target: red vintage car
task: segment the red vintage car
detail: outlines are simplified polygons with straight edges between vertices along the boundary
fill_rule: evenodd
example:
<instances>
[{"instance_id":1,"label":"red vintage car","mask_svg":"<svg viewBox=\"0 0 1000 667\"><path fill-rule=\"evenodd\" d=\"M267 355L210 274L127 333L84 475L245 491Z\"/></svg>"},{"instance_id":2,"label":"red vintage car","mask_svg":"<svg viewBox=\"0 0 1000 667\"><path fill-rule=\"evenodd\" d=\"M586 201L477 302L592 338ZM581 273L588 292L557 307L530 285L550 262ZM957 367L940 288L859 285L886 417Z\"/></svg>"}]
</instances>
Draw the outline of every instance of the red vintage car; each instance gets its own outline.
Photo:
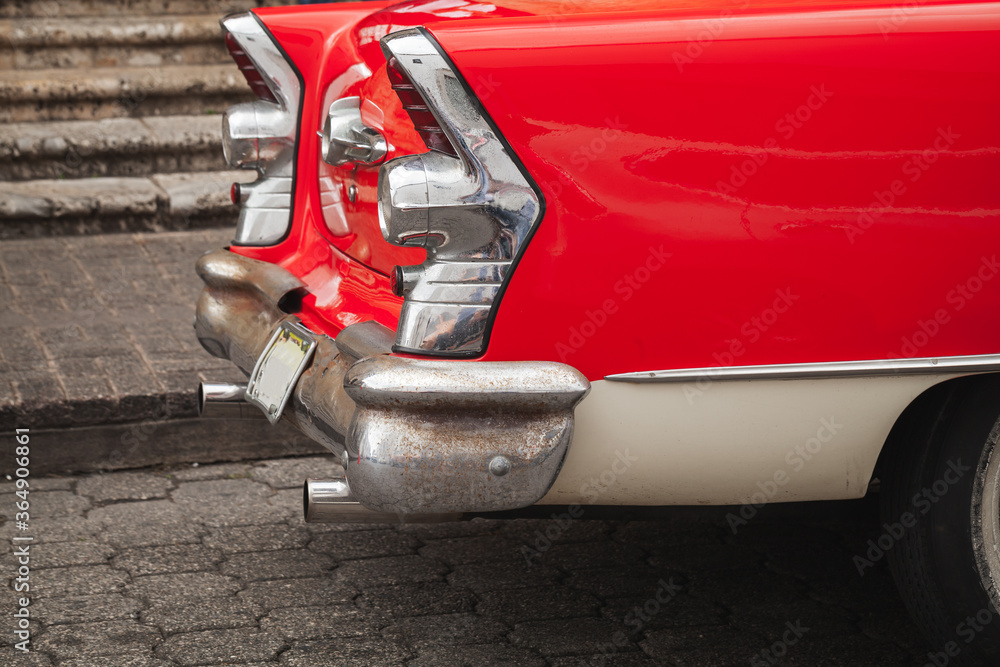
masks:
<instances>
[{"instance_id":1,"label":"red vintage car","mask_svg":"<svg viewBox=\"0 0 1000 667\"><path fill-rule=\"evenodd\" d=\"M206 350L235 362L248 376L247 386L205 384L201 392L204 411L288 420L340 458L346 478L305 482L306 520L432 520L539 505L582 506L732 505L727 519L735 532L765 503L859 498L880 485L884 532L854 559L860 575L882 557L890 560L908 606L930 640L930 664L1000 660L1000 420L1000 4L862 0L551 0L412 0L262 10L223 19L228 48L259 100L229 108L223 124L227 161L260 174L256 183L232 186L242 214L231 247L202 256L197 266L206 286L198 305L196 330Z\"/></svg>"}]
</instances>

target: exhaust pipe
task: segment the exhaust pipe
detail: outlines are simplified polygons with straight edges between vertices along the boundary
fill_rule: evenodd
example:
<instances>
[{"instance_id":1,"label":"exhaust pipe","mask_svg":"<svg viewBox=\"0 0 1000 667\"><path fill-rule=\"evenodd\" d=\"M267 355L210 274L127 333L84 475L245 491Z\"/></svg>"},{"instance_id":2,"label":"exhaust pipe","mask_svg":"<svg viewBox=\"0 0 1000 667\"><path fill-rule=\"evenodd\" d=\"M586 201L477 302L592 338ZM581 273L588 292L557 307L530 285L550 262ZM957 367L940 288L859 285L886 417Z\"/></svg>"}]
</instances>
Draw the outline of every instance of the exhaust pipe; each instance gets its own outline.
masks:
<instances>
[{"instance_id":1,"label":"exhaust pipe","mask_svg":"<svg viewBox=\"0 0 1000 667\"><path fill-rule=\"evenodd\" d=\"M326 480L306 479L303 489L304 515L306 522L321 523L431 523L458 520L463 515L459 513L437 514L397 514L377 512L369 509L356 500L352 495L346 478L341 477Z\"/></svg>"},{"instance_id":2,"label":"exhaust pipe","mask_svg":"<svg viewBox=\"0 0 1000 667\"><path fill-rule=\"evenodd\" d=\"M260 410L245 400L246 385L215 382L204 382L199 384L198 395L199 416L203 418L222 419L266 419L266 415Z\"/></svg>"},{"instance_id":3,"label":"exhaust pipe","mask_svg":"<svg viewBox=\"0 0 1000 667\"><path fill-rule=\"evenodd\" d=\"M346 478L335 478L326 480L306 479L304 486L304 517L306 522L325 523L337 522L350 523L362 523L372 521L395 521L395 515L383 515L388 518L376 519L370 518L375 515L383 516L366 508L352 497Z\"/></svg>"}]
</instances>

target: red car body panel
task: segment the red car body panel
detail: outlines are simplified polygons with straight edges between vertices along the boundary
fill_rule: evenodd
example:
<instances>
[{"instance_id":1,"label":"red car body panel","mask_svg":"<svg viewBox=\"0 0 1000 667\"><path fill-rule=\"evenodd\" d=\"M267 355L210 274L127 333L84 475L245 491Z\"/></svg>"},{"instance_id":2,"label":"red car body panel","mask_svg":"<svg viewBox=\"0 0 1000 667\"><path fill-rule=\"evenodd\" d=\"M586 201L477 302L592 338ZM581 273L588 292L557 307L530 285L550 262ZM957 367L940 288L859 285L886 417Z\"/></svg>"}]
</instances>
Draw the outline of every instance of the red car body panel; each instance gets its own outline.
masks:
<instances>
[{"instance_id":1,"label":"red car body panel","mask_svg":"<svg viewBox=\"0 0 1000 667\"><path fill-rule=\"evenodd\" d=\"M372 4L258 12L299 69L305 82L293 230L287 240L272 248L233 248L241 254L281 264L303 279L311 291L302 320L332 335L353 322L374 319L394 329L401 301L390 293L385 272L394 264L418 264L424 251L395 248L381 240L375 207L376 168L318 168L316 132L330 100L356 94L381 108L392 156L425 151L389 90L376 37L390 26L426 25L449 55L539 186L546 200L546 214L515 271L496 316L485 360L549 360L567 362L594 380L612 373L661 369L996 353L1000 346L996 249L1000 240L1000 50L1000 4L887 7L870 3L738 5L713 2L653 12L528 17L525 3L507 3L473 21L421 12L417 2L372 14ZM335 234L324 221L318 181L356 184L357 201L343 203L346 225Z\"/></svg>"}]
</instances>

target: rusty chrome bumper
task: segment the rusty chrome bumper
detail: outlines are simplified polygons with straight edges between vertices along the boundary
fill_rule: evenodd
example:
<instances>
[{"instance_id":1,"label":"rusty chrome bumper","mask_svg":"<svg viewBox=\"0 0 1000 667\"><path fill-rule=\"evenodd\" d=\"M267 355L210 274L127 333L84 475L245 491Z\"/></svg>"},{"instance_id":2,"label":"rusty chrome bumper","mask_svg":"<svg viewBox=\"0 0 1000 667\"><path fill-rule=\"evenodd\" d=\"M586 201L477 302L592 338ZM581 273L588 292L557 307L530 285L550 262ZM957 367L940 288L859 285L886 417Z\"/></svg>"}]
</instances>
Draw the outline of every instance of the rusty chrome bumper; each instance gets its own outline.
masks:
<instances>
[{"instance_id":1,"label":"rusty chrome bumper","mask_svg":"<svg viewBox=\"0 0 1000 667\"><path fill-rule=\"evenodd\" d=\"M394 333L373 321L347 327L334 339L321 335L314 358L297 383L284 416L300 430L341 457L352 495L370 510L400 514L503 511L525 507L541 500L556 478L572 438L575 407L591 389L586 377L568 365L551 362L478 362L405 359L391 355ZM200 257L196 269L206 285L199 300L194 326L201 344L214 356L230 359L248 376L275 329L285 320L293 321L306 286L282 267L219 250Z\"/></svg>"}]
</instances>

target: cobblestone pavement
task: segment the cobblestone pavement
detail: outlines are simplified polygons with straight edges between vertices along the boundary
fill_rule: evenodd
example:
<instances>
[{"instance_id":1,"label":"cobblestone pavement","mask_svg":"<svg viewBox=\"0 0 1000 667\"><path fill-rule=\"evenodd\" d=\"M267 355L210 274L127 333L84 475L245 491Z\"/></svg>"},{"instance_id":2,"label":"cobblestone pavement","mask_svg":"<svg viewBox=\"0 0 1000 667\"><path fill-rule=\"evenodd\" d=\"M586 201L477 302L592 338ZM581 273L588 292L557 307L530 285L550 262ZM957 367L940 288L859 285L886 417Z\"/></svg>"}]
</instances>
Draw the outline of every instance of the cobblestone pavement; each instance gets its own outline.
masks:
<instances>
[{"instance_id":1,"label":"cobblestone pavement","mask_svg":"<svg viewBox=\"0 0 1000 667\"><path fill-rule=\"evenodd\" d=\"M124 234L3 241L0 251L0 405L0 424L25 426L66 427L196 415L194 388L206 375L221 380L242 378L230 362L213 358L200 347L191 326L195 306L202 284L194 270L195 261L202 252L229 245L232 229L168 233Z\"/></svg>"},{"instance_id":2,"label":"cobblestone pavement","mask_svg":"<svg viewBox=\"0 0 1000 667\"><path fill-rule=\"evenodd\" d=\"M453 665L923 665L921 637L909 622L884 563L859 576L851 560L879 530L875 522L768 520L766 511L733 534L724 522L703 520L622 521L550 519L482 520L430 525L304 525L300 519L301 479L339 473L328 456L33 480L31 494L33 653L26 657L12 648L15 562L10 545L13 525L6 524L0 559L8 588L0 603L0 665L134 667L182 665L285 665L292 667L395 665L447 667ZM13 484L1 482L0 504L13 512Z\"/></svg>"}]
</instances>

